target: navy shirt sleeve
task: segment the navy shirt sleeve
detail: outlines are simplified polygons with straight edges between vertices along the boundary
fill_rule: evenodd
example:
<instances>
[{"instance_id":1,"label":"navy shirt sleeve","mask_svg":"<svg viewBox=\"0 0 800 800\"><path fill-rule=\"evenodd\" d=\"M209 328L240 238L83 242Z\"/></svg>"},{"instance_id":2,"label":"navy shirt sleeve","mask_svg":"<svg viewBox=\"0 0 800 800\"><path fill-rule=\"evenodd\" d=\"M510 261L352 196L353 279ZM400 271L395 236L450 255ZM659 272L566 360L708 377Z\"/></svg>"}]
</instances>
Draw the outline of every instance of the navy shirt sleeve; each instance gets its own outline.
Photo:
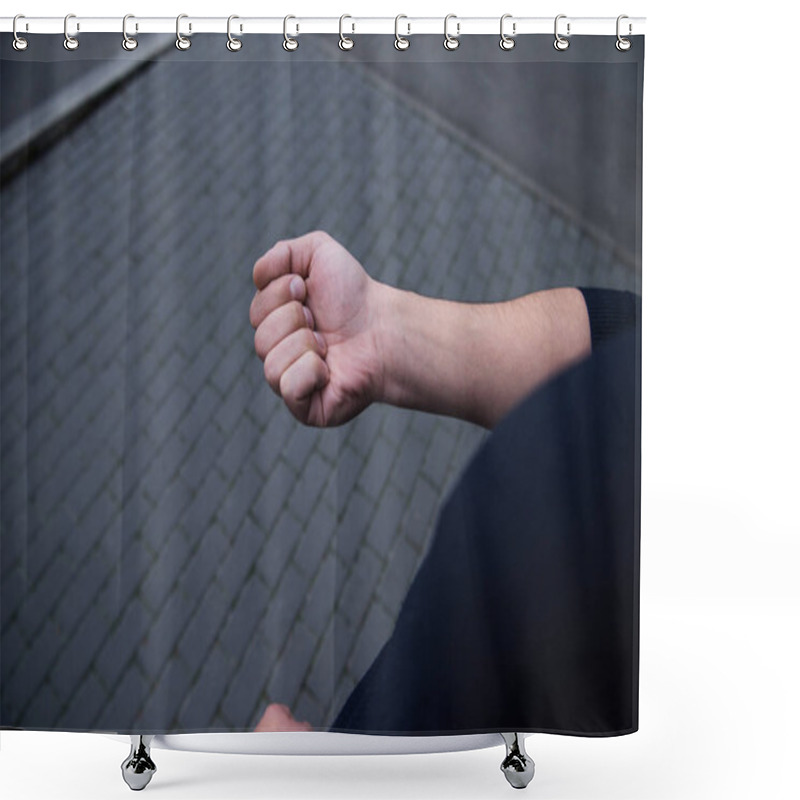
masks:
<instances>
[{"instance_id":1,"label":"navy shirt sleeve","mask_svg":"<svg viewBox=\"0 0 800 800\"><path fill-rule=\"evenodd\" d=\"M590 322L591 338L593 349L600 343L627 329L635 327L641 315L641 298L632 292L598 288L590 288L578 287L582 293L586 304Z\"/></svg>"}]
</instances>

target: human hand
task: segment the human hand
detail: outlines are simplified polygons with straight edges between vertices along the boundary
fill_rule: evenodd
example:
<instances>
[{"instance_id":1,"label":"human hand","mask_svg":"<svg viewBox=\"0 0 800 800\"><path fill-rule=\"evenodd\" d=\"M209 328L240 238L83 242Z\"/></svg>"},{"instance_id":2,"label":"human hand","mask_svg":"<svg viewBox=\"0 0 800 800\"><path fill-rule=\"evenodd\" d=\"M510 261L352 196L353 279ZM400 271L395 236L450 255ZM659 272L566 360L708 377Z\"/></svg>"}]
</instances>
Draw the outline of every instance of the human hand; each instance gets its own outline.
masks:
<instances>
[{"instance_id":1,"label":"human hand","mask_svg":"<svg viewBox=\"0 0 800 800\"><path fill-rule=\"evenodd\" d=\"M311 731L313 729L310 723L306 721L301 722L295 719L289 708L285 704L271 703L267 707L264 713L255 728L255 732L304 731Z\"/></svg>"},{"instance_id":2,"label":"human hand","mask_svg":"<svg viewBox=\"0 0 800 800\"><path fill-rule=\"evenodd\" d=\"M349 420L374 401L457 417L490 428L530 391L591 353L591 334L587 308L580 290L566 286L537 292L502 303L462 303L426 297L372 280L353 256L327 234L317 231L291 240L279 241L255 263L253 275L257 290L249 313L255 332L255 349L264 363L265 378L297 419L311 426L336 426Z\"/></svg>"},{"instance_id":3,"label":"human hand","mask_svg":"<svg viewBox=\"0 0 800 800\"><path fill-rule=\"evenodd\" d=\"M371 279L357 260L327 233L316 231L294 239L280 241L255 262L253 276L257 291L250 308L250 321L255 330L255 350L264 363L265 378L273 391L281 397L293 415L304 424L322 427L339 425L349 420L377 398L382 369L377 340L379 298L382 285Z\"/></svg>"}]
</instances>

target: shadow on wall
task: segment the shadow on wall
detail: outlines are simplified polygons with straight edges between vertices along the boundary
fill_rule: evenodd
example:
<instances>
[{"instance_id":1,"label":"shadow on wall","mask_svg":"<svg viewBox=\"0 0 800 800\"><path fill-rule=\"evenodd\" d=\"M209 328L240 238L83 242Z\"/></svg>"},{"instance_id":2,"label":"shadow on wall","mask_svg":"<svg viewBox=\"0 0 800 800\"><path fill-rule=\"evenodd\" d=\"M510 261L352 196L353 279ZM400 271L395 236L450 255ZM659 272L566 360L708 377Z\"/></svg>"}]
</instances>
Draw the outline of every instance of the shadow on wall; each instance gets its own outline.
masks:
<instances>
[{"instance_id":1,"label":"shadow on wall","mask_svg":"<svg viewBox=\"0 0 800 800\"><path fill-rule=\"evenodd\" d=\"M369 62L368 67L426 108L439 115L479 147L495 157L517 176L541 188L581 222L609 238L627 263L635 264L637 213L636 159L630 157L637 149L637 64L631 63L589 72L585 63L530 62L530 70L509 69L502 63L482 61L453 62L453 69L443 69L443 62L432 64L379 60Z\"/></svg>"},{"instance_id":2,"label":"shadow on wall","mask_svg":"<svg viewBox=\"0 0 800 800\"><path fill-rule=\"evenodd\" d=\"M636 264L637 197L636 170L638 159L629 157L637 150L641 119L637 116L638 62L633 58L597 71L587 69L587 61L522 61L531 69L520 69L520 61L505 53L499 61L495 37L472 37L468 56L441 61L439 40L416 41L417 61L394 52L384 36L361 36L357 52L346 54L416 103L421 111L449 124L455 132L518 178L534 185L584 227L589 226L614 246L624 262ZM125 78L135 64L166 50L171 53L172 37L155 37L121 60L117 35L98 36L91 44L97 51L87 80L86 62L59 60L35 73L38 84L23 92L10 90L31 75L12 60L0 61L0 89L5 97L0 129L6 135L2 150L5 161L14 123L49 104L52 118L64 121L64 111L80 106L82 94L87 104ZM339 53L335 45L322 36L305 48L322 45L331 57ZM429 55L436 52L434 70ZM53 120L39 120L52 127ZM190 50L182 58L195 57Z\"/></svg>"}]
</instances>

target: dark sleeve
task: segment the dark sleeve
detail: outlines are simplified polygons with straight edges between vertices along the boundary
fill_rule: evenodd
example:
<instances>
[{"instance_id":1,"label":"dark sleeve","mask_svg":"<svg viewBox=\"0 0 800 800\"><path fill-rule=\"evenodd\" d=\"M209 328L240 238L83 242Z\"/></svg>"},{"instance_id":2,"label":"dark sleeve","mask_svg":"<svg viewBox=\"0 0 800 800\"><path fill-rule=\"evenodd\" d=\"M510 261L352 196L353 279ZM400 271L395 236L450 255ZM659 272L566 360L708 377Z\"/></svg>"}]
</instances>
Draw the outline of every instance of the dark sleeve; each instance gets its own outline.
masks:
<instances>
[{"instance_id":1,"label":"dark sleeve","mask_svg":"<svg viewBox=\"0 0 800 800\"><path fill-rule=\"evenodd\" d=\"M624 330L636 326L641 315L641 298L632 292L598 288L590 288L578 287L584 297L588 312L590 324L592 347L614 336Z\"/></svg>"}]
</instances>

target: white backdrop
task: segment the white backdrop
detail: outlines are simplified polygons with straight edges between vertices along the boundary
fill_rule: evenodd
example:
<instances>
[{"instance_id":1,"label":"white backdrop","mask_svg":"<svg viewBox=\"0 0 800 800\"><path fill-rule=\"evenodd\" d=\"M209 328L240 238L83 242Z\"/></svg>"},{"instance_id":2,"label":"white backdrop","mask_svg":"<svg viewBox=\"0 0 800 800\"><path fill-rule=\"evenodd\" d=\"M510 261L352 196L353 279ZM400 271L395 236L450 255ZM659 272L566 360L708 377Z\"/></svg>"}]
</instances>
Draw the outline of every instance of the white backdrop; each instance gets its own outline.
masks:
<instances>
[{"instance_id":1,"label":"white backdrop","mask_svg":"<svg viewBox=\"0 0 800 800\"><path fill-rule=\"evenodd\" d=\"M693 798L796 797L798 780L792 767L800 742L798 673L800 516L795 508L800 475L800 387L797 348L800 343L800 260L796 246L798 166L795 58L791 35L800 21L798 8L707 3L699 7L683 0L664 3L570 2L569 8L549 4L497 6L476 0L411 2L400 8L382 0L348 0L347 6L301 0L282 5L243 0L230 7L217 0L141 0L129 6L119 0L89 0L67 5L60 0L30 0L3 11L31 16L96 15L208 16L351 15L489 16L506 12L522 15L647 16L644 124L644 238L642 571L640 732L630 737L597 740L550 736L531 736L527 746L537 763L537 774L527 793L538 798ZM390 757L263 757L154 752L159 771L146 792L165 798L443 798L508 797L511 791L499 771L502 748L471 753ZM101 735L3 731L0 735L0 791L4 798L105 798L128 795L118 770L127 748Z\"/></svg>"}]
</instances>

